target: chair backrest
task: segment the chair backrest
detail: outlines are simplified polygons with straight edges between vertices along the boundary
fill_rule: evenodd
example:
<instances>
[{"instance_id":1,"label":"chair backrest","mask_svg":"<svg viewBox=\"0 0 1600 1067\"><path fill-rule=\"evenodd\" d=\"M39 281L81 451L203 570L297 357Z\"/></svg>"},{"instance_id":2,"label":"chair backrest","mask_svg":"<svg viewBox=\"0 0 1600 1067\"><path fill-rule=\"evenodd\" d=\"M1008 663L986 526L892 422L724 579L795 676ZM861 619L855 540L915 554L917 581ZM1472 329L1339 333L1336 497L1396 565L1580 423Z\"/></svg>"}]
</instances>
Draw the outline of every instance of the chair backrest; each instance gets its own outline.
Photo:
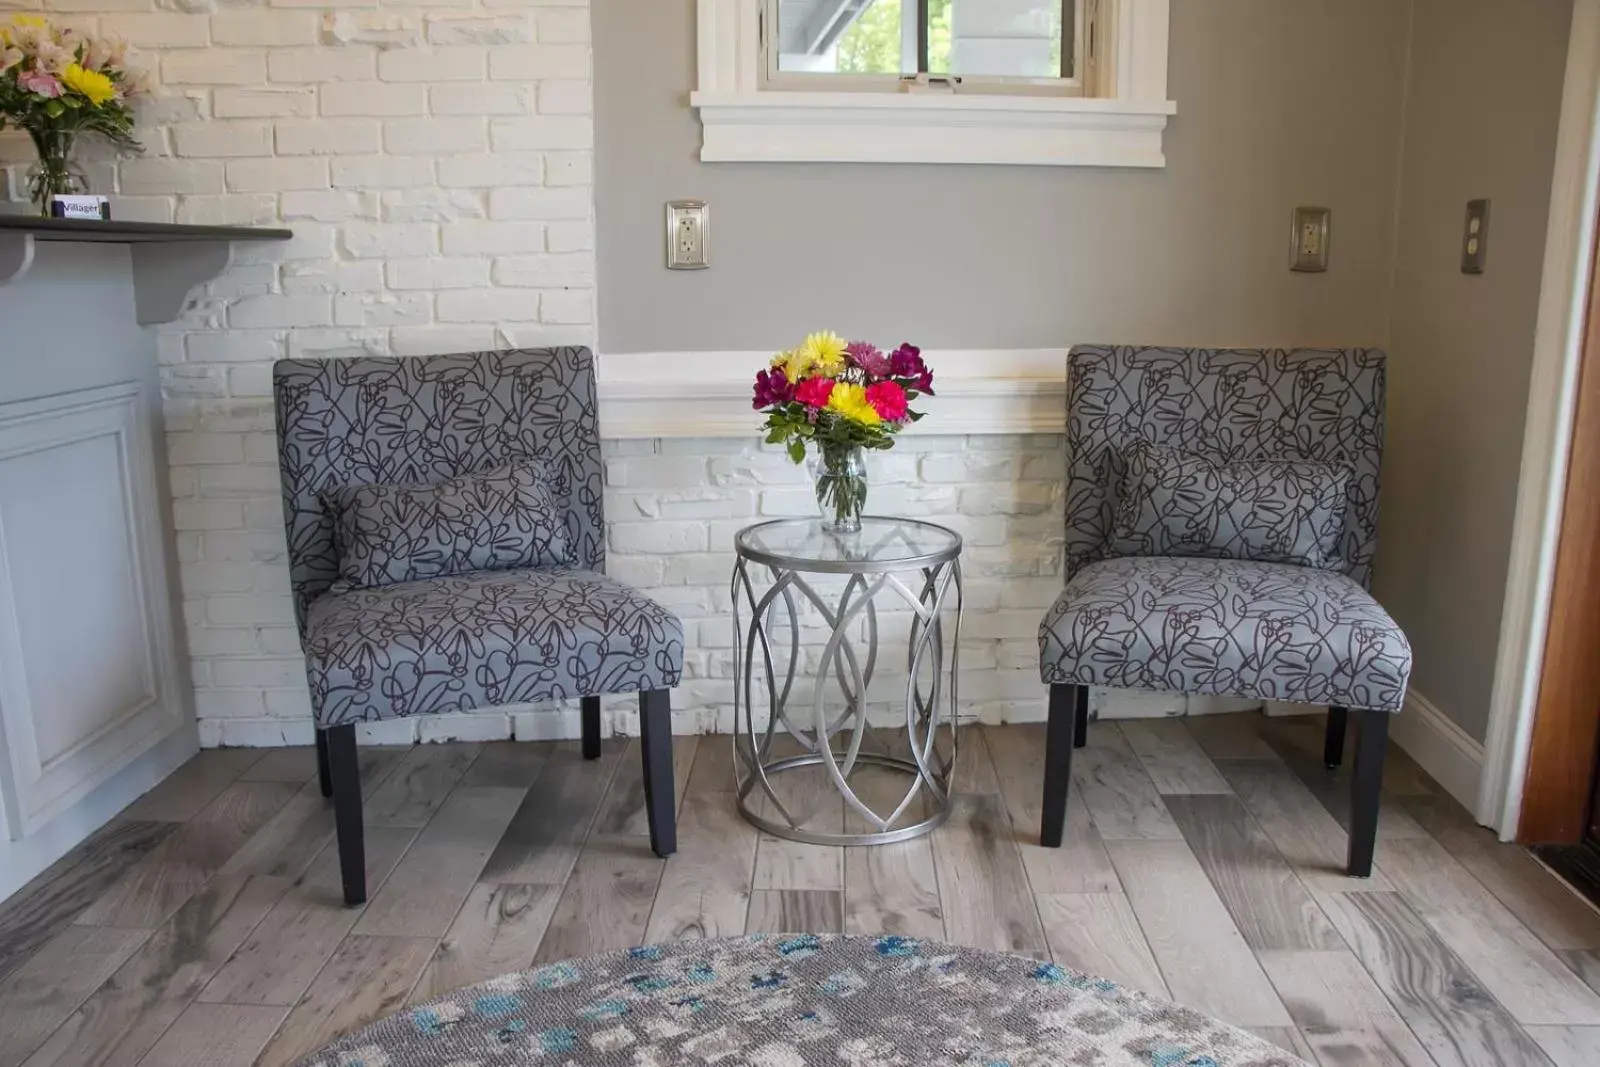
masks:
<instances>
[{"instance_id":1,"label":"chair backrest","mask_svg":"<svg viewBox=\"0 0 1600 1067\"><path fill-rule=\"evenodd\" d=\"M1384 436L1385 354L1371 348L1266 350L1178 348L1080 345L1069 354L1065 560L1066 577L1105 556L1114 503L1112 497L1124 447L1138 438L1221 461L1279 458L1346 462L1352 469L1344 527L1340 540L1340 569L1364 586L1370 586L1379 512L1379 470Z\"/></svg>"},{"instance_id":2,"label":"chair backrest","mask_svg":"<svg viewBox=\"0 0 1600 1067\"><path fill-rule=\"evenodd\" d=\"M556 479L556 495L567 503L566 529L582 568L604 570L603 495L592 354L584 347L411 357L373 357L278 361L274 367L274 398L291 581L297 619L303 630L306 609L338 576L333 524L319 497L327 489L353 484L432 483L493 467L523 456L544 457Z\"/></svg>"}]
</instances>

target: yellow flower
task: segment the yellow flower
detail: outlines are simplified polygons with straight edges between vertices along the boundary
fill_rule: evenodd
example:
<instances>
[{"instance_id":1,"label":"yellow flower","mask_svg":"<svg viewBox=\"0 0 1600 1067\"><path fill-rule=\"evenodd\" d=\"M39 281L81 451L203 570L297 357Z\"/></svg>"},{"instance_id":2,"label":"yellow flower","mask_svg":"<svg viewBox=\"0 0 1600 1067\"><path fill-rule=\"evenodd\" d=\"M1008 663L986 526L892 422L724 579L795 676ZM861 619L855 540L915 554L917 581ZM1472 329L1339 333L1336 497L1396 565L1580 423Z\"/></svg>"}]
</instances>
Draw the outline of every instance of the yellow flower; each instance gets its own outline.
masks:
<instances>
[{"instance_id":1,"label":"yellow flower","mask_svg":"<svg viewBox=\"0 0 1600 1067\"><path fill-rule=\"evenodd\" d=\"M790 383L795 383L811 369L812 361L797 349L778 353L772 361L771 366L775 369L781 369Z\"/></svg>"},{"instance_id":2,"label":"yellow flower","mask_svg":"<svg viewBox=\"0 0 1600 1067\"><path fill-rule=\"evenodd\" d=\"M67 66L62 75L62 80L67 88L80 94L97 106L112 100L116 94L115 86L109 77L97 71L88 70L78 64L74 63Z\"/></svg>"},{"instance_id":3,"label":"yellow flower","mask_svg":"<svg viewBox=\"0 0 1600 1067\"><path fill-rule=\"evenodd\" d=\"M795 352L796 357L803 355L820 373L833 378L844 369L846 362L846 343L843 338L829 331L810 334Z\"/></svg>"},{"instance_id":4,"label":"yellow flower","mask_svg":"<svg viewBox=\"0 0 1600 1067\"><path fill-rule=\"evenodd\" d=\"M835 385L829 398L828 408L843 417L867 427L876 426L881 423L881 417L865 398L865 386L846 382L840 382Z\"/></svg>"}]
</instances>

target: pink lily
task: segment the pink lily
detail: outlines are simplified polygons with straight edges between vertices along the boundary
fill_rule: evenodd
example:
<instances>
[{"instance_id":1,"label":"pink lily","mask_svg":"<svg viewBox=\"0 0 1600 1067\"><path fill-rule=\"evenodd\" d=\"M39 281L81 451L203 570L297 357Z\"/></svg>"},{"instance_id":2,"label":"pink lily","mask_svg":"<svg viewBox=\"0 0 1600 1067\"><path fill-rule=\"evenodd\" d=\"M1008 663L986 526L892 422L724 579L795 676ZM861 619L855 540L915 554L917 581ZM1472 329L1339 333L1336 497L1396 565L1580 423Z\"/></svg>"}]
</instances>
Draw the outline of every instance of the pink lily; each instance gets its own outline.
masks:
<instances>
[{"instance_id":1,"label":"pink lily","mask_svg":"<svg viewBox=\"0 0 1600 1067\"><path fill-rule=\"evenodd\" d=\"M54 76L38 71L29 71L18 75L18 86L23 90L47 98L59 98L62 94L62 85Z\"/></svg>"}]
</instances>

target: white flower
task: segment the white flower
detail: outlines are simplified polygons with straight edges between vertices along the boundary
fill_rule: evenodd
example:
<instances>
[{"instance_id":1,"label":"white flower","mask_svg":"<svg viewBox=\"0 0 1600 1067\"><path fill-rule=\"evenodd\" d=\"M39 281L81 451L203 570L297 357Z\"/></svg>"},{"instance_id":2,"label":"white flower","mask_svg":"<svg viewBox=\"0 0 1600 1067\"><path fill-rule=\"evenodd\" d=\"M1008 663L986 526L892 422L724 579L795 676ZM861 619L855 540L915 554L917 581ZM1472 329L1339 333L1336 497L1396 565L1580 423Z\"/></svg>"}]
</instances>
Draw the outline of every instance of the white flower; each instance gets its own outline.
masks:
<instances>
[{"instance_id":1,"label":"white flower","mask_svg":"<svg viewBox=\"0 0 1600 1067\"><path fill-rule=\"evenodd\" d=\"M58 76L76 61L73 52L53 42L46 41L40 43L35 53L36 59L36 69Z\"/></svg>"},{"instance_id":2,"label":"white flower","mask_svg":"<svg viewBox=\"0 0 1600 1067\"><path fill-rule=\"evenodd\" d=\"M14 47L0 48L0 74L21 63L25 57L20 49Z\"/></svg>"}]
</instances>

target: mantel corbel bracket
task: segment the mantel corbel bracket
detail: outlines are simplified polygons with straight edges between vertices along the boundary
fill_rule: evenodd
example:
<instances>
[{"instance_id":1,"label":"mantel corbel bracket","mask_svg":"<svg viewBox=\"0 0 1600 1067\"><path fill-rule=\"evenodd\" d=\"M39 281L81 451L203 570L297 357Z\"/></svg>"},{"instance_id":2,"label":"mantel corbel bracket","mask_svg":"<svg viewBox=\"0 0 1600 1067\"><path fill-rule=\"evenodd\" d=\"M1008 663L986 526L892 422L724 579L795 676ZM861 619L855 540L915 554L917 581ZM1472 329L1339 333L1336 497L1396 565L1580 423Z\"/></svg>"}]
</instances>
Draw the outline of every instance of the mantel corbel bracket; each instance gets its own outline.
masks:
<instances>
[{"instance_id":1,"label":"mantel corbel bracket","mask_svg":"<svg viewBox=\"0 0 1600 1067\"><path fill-rule=\"evenodd\" d=\"M35 236L30 233L0 232L0 286L19 280L26 275L33 263L35 254Z\"/></svg>"},{"instance_id":2,"label":"mantel corbel bracket","mask_svg":"<svg viewBox=\"0 0 1600 1067\"><path fill-rule=\"evenodd\" d=\"M174 321L180 316L194 288L220 275L228 267L232 244L227 240L188 240L176 242L144 242L130 244L136 318L142 326ZM36 259L39 240L34 233L0 231L0 286L17 283L27 276Z\"/></svg>"}]
</instances>

